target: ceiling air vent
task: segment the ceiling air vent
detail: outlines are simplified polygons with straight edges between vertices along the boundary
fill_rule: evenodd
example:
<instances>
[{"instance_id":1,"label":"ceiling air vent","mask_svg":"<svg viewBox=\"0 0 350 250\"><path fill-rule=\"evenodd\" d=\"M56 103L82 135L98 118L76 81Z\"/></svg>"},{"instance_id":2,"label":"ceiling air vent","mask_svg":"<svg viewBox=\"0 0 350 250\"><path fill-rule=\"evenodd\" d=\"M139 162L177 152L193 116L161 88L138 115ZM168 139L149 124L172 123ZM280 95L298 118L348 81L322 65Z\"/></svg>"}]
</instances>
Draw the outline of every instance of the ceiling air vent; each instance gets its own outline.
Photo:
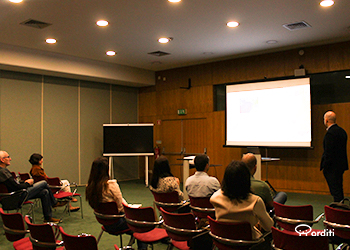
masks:
<instances>
[{"instance_id":1,"label":"ceiling air vent","mask_svg":"<svg viewBox=\"0 0 350 250\"><path fill-rule=\"evenodd\" d=\"M306 21L302 21L300 22L285 24L282 26L291 31L292 31L300 29L312 27L312 26L305 22Z\"/></svg>"},{"instance_id":2,"label":"ceiling air vent","mask_svg":"<svg viewBox=\"0 0 350 250\"><path fill-rule=\"evenodd\" d=\"M148 53L148 54L160 57L163 56L170 55L170 53L159 51L156 51L152 52Z\"/></svg>"},{"instance_id":3,"label":"ceiling air vent","mask_svg":"<svg viewBox=\"0 0 350 250\"><path fill-rule=\"evenodd\" d=\"M31 27L39 29L43 29L51 25L53 25L45 22L44 22L32 19L29 19L21 23L20 24Z\"/></svg>"}]
</instances>

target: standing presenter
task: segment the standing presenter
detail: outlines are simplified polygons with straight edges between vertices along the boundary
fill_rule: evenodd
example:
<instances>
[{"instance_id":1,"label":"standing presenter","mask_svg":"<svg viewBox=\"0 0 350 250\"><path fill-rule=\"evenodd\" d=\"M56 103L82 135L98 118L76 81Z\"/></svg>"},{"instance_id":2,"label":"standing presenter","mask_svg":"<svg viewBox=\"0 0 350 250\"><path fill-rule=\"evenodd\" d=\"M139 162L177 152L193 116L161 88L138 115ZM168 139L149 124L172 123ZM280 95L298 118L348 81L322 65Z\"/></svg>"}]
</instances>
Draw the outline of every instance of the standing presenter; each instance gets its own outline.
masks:
<instances>
[{"instance_id":1,"label":"standing presenter","mask_svg":"<svg viewBox=\"0 0 350 250\"><path fill-rule=\"evenodd\" d=\"M343 175L344 171L348 170L347 145L347 134L344 129L336 124L336 116L335 112L331 111L327 111L324 115L324 125L328 128L324 138L323 143L324 152L322 156L320 170L323 170L323 173L328 185L331 195L333 196L334 202L338 202L344 199L343 186Z\"/></svg>"}]
</instances>

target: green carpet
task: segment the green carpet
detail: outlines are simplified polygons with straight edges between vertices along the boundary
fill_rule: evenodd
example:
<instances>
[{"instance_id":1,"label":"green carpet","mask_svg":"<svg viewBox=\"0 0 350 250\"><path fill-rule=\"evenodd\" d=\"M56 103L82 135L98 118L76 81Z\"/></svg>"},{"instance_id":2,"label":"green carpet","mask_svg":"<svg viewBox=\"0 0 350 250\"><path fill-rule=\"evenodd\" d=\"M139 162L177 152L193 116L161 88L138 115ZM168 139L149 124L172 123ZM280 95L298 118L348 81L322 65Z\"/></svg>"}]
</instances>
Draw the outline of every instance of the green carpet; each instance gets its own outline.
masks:
<instances>
[{"instance_id":1,"label":"green carpet","mask_svg":"<svg viewBox=\"0 0 350 250\"><path fill-rule=\"evenodd\" d=\"M101 225L96 220L93 211L85 200L85 187L78 187L78 193L82 194L84 218L82 220L80 211L71 213L70 217L68 214L63 215L63 222L59 224L63 228L66 233L76 235L76 234L85 233L93 235L97 238L101 231ZM146 188L142 180L136 180L134 181L129 181L119 182L120 187L124 197L128 203L140 203L144 206L153 206L153 197L148 188ZM314 217L315 217L324 211L324 205L329 205L332 201L332 197L325 195L304 194L288 193L288 199L286 203L288 205L295 205L312 204L314 208ZM120 245L119 236L118 237L103 233L102 237L99 244L99 249L114 249L113 245L115 244ZM2 220L0 220L0 250L8 250L13 249L12 243L7 240L4 234ZM42 223L43 220L41 207L35 207L35 223ZM53 211L53 216L59 218L62 214L64 208L60 207ZM160 243L154 245L154 250L162 250L167 248L167 245ZM131 236L124 235L123 238L123 245L127 244ZM315 229L323 229L323 224L320 223L314 226ZM79 206L79 198L77 203L73 203L73 206ZM27 207L24 207L23 212L27 211ZM136 242L133 247L137 249Z\"/></svg>"}]
</instances>

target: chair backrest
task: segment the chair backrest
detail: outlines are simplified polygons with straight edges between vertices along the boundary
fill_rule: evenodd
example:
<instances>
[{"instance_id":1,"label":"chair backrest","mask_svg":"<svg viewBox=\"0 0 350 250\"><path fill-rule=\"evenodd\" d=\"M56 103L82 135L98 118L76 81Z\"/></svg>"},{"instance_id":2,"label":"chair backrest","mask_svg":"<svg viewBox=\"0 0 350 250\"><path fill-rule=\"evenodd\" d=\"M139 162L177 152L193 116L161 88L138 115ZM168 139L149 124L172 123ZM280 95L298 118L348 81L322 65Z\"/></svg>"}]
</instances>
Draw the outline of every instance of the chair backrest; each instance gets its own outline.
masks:
<instances>
[{"instance_id":1,"label":"chair backrest","mask_svg":"<svg viewBox=\"0 0 350 250\"><path fill-rule=\"evenodd\" d=\"M252 239L252 234L251 227L250 223L245 221L239 222L226 222L218 221L208 216L208 219L210 227L210 234L213 238L214 243L220 250L233 249L250 249L251 245L257 244L263 241L263 239L255 240Z\"/></svg>"},{"instance_id":2,"label":"chair backrest","mask_svg":"<svg viewBox=\"0 0 350 250\"><path fill-rule=\"evenodd\" d=\"M22 173L18 172L19 176L22 181L24 181L28 179L30 179L30 177L29 173Z\"/></svg>"},{"instance_id":3,"label":"chair backrest","mask_svg":"<svg viewBox=\"0 0 350 250\"><path fill-rule=\"evenodd\" d=\"M128 225L131 230L138 233L142 233L147 232L152 230L157 226L161 224L161 222L157 222L155 216L154 209L151 207L137 207L139 208L130 207L127 205L123 203L125 215L125 218Z\"/></svg>"},{"instance_id":4,"label":"chair backrest","mask_svg":"<svg viewBox=\"0 0 350 250\"><path fill-rule=\"evenodd\" d=\"M32 176L33 179L35 183L41 181L42 180L46 180L44 176Z\"/></svg>"},{"instance_id":5,"label":"chair backrest","mask_svg":"<svg viewBox=\"0 0 350 250\"><path fill-rule=\"evenodd\" d=\"M28 228L30 232L30 239L33 245L33 249L36 250L56 249L57 245L56 240L58 238L59 234L59 230L57 225L53 224L46 223L44 224L33 224L30 218L27 214L27 216L25 216L25 221L28 226Z\"/></svg>"},{"instance_id":6,"label":"chair backrest","mask_svg":"<svg viewBox=\"0 0 350 250\"><path fill-rule=\"evenodd\" d=\"M0 202L2 205L3 210L17 210L21 208L26 199L28 195L28 191L25 189L19 190L12 192L9 193L7 188L4 183L0 183Z\"/></svg>"},{"instance_id":7,"label":"chair backrest","mask_svg":"<svg viewBox=\"0 0 350 250\"><path fill-rule=\"evenodd\" d=\"M215 218L215 210L213 206L210 202L210 197L193 197L189 196L190 202L190 207L195 216L196 216L199 218L207 218L208 215L212 217L213 218Z\"/></svg>"},{"instance_id":8,"label":"chair backrest","mask_svg":"<svg viewBox=\"0 0 350 250\"><path fill-rule=\"evenodd\" d=\"M333 208L326 205L325 208L325 219L324 223L328 229L334 229L334 234L339 237L345 239L349 240L350 238L350 211L346 210L342 210Z\"/></svg>"},{"instance_id":9,"label":"chair backrest","mask_svg":"<svg viewBox=\"0 0 350 250\"><path fill-rule=\"evenodd\" d=\"M117 223L120 218L124 217L124 215L119 213L117 204L114 200L113 202L100 203L97 209L94 209L94 213L97 220L100 224L105 225L111 225Z\"/></svg>"},{"instance_id":10,"label":"chair backrest","mask_svg":"<svg viewBox=\"0 0 350 250\"><path fill-rule=\"evenodd\" d=\"M24 238L25 234L30 232L26 230L23 218L21 214L17 212L15 213L5 213L2 208L0 208L0 212L3 223L3 226L7 240L13 242L21 239Z\"/></svg>"},{"instance_id":11,"label":"chair backrest","mask_svg":"<svg viewBox=\"0 0 350 250\"><path fill-rule=\"evenodd\" d=\"M47 182L49 185L52 192L53 193L55 193L61 190L62 189L61 185L61 181L60 181L59 177L47 177Z\"/></svg>"},{"instance_id":12,"label":"chair backrest","mask_svg":"<svg viewBox=\"0 0 350 250\"><path fill-rule=\"evenodd\" d=\"M290 206L274 202L275 219L276 219L278 225L282 228L291 231L295 231L295 227L299 225L299 224L313 224L311 223L307 223L307 221L313 222L313 209L312 205ZM300 223L298 224L296 220L300 220ZM287 220L289 219L295 219L293 220Z\"/></svg>"},{"instance_id":13,"label":"chair backrest","mask_svg":"<svg viewBox=\"0 0 350 250\"><path fill-rule=\"evenodd\" d=\"M64 232L63 228L59 227L60 232L63 240L65 249L68 250L75 250L79 249L90 250L96 250L98 249L97 242L95 237L91 235L84 235L86 234L78 235L70 235Z\"/></svg>"},{"instance_id":14,"label":"chair backrest","mask_svg":"<svg viewBox=\"0 0 350 250\"><path fill-rule=\"evenodd\" d=\"M13 177L16 181L17 177L15 172L11 172L12 177Z\"/></svg>"},{"instance_id":15,"label":"chair backrest","mask_svg":"<svg viewBox=\"0 0 350 250\"><path fill-rule=\"evenodd\" d=\"M273 245L274 249L293 250L298 249L302 250L306 249L329 250L328 236L323 236L303 235L299 235L298 233L287 230L282 231L272 226Z\"/></svg>"},{"instance_id":16,"label":"chair backrest","mask_svg":"<svg viewBox=\"0 0 350 250\"><path fill-rule=\"evenodd\" d=\"M160 208L160 210L164 220L163 225L167 231L168 234L171 239L178 241L187 241L191 240L193 236L197 235L199 233L203 232L203 228L202 230L197 230L196 228L196 224L194 215L191 213L174 213L168 212L162 208Z\"/></svg>"},{"instance_id":17,"label":"chair backrest","mask_svg":"<svg viewBox=\"0 0 350 250\"><path fill-rule=\"evenodd\" d=\"M180 202L178 193L175 191L174 191L167 193L162 193L156 192L151 190L152 193L154 197L154 201L158 209L161 207L170 212L172 212L179 208L179 207L184 204Z\"/></svg>"}]
</instances>

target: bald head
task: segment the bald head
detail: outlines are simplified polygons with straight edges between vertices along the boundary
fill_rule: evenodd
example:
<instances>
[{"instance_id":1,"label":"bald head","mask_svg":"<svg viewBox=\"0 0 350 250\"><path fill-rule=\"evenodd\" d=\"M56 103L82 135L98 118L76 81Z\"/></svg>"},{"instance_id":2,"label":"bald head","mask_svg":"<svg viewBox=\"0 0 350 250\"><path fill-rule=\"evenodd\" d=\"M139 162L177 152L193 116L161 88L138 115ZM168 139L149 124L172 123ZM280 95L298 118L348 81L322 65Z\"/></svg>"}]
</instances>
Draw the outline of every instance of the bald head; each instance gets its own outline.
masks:
<instances>
[{"instance_id":1,"label":"bald head","mask_svg":"<svg viewBox=\"0 0 350 250\"><path fill-rule=\"evenodd\" d=\"M252 175L254 174L256 170L257 160L253 153L248 153L243 155L242 160L246 165Z\"/></svg>"},{"instance_id":2,"label":"bald head","mask_svg":"<svg viewBox=\"0 0 350 250\"><path fill-rule=\"evenodd\" d=\"M335 112L331 111L327 111L324 115L324 123L326 127L330 127L329 126L336 123L336 116Z\"/></svg>"},{"instance_id":3,"label":"bald head","mask_svg":"<svg viewBox=\"0 0 350 250\"><path fill-rule=\"evenodd\" d=\"M0 151L0 158L2 158L6 156L7 154L7 152L5 151Z\"/></svg>"}]
</instances>

